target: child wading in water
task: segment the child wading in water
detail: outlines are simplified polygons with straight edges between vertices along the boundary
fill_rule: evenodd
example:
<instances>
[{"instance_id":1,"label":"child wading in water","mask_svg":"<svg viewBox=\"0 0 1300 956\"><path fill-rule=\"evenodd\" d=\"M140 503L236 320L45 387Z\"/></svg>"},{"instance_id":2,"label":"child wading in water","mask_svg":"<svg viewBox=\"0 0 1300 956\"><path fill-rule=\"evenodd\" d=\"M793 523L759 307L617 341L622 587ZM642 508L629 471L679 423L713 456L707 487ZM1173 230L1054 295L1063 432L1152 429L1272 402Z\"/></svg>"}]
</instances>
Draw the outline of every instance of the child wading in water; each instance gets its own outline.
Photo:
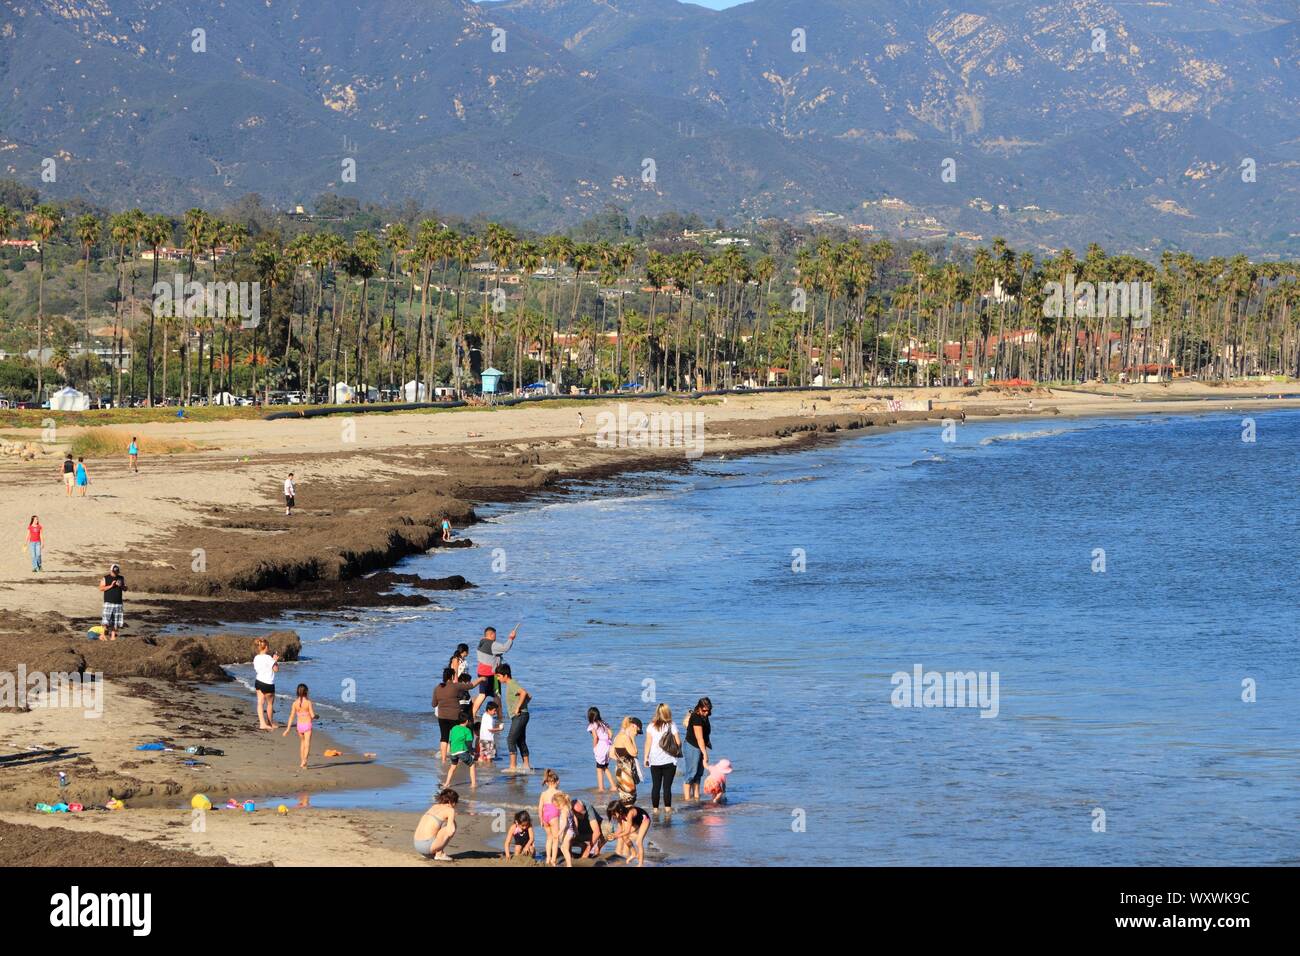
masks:
<instances>
[{"instance_id":1,"label":"child wading in water","mask_svg":"<svg viewBox=\"0 0 1300 956\"><path fill-rule=\"evenodd\" d=\"M286 736L295 725L300 737L300 768L307 768L307 760L309 753L313 722L317 717L314 712L314 707L308 696L309 690L307 685L299 683L296 690L296 697L292 705L286 726L282 736Z\"/></svg>"},{"instance_id":2,"label":"child wading in water","mask_svg":"<svg viewBox=\"0 0 1300 956\"><path fill-rule=\"evenodd\" d=\"M469 770L471 787L476 788L475 756L473 746L474 735L470 727L471 716L469 710L461 710L456 727L452 728L449 738L449 756L450 764L443 789L449 788L459 764L465 764Z\"/></svg>"},{"instance_id":3,"label":"child wading in water","mask_svg":"<svg viewBox=\"0 0 1300 956\"><path fill-rule=\"evenodd\" d=\"M506 836L504 847L504 853L506 860L516 856L526 857L532 859L535 853L535 836L530 814L525 810L521 810L515 814L514 821Z\"/></svg>"},{"instance_id":4,"label":"child wading in water","mask_svg":"<svg viewBox=\"0 0 1300 956\"><path fill-rule=\"evenodd\" d=\"M609 769L609 757L612 747L613 733L608 724L604 722L597 707L590 707L587 714L589 723L587 730L592 736L598 791L603 792L605 780L609 780L609 788L612 792L615 788L613 775Z\"/></svg>"},{"instance_id":5,"label":"child wading in water","mask_svg":"<svg viewBox=\"0 0 1300 956\"><path fill-rule=\"evenodd\" d=\"M500 730L502 723L499 715L500 709L495 701L490 701L487 706L479 728L479 761L489 767L496 755L495 734Z\"/></svg>"}]
</instances>

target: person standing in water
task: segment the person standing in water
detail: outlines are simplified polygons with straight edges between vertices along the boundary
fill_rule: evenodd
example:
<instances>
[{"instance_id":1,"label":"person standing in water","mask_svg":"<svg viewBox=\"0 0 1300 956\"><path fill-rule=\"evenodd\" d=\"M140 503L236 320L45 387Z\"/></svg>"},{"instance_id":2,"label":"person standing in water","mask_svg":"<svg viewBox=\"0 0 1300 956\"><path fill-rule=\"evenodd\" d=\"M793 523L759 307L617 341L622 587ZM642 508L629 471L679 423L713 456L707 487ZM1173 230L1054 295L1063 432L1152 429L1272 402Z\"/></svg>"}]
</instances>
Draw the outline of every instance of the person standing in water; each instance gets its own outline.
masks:
<instances>
[{"instance_id":1,"label":"person standing in water","mask_svg":"<svg viewBox=\"0 0 1300 956\"><path fill-rule=\"evenodd\" d=\"M612 752L616 761L615 782L618 794L618 802L629 807L636 802L637 786L641 778L637 763L638 752L636 738L642 730L642 723L637 717L624 716L619 733L615 737L612 744Z\"/></svg>"},{"instance_id":2,"label":"person standing in water","mask_svg":"<svg viewBox=\"0 0 1300 956\"><path fill-rule=\"evenodd\" d=\"M517 757L522 759L522 771L531 773L530 757L526 736L531 696L512 676L510 665L502 662L497 669L497 678L504 686L504 691L511 719L507 739L510 757L508 772L515 772Z\"/></svg>"},{"instance_id":3,"label":"person standing in water","mask_svg":"<svg viewBox=\"0 0 1300 956\"><path fill-rule=\"evenodd\" d=\"M451 657L447 666L452 669L454 678L457 679L463 674L467 673L469 668L468 662L469 650L468 644L460 643Z\"/></svg>"},{"instance_id":4,"label":"person standing in water","mask_svg":"<svg viewBox=\"0 0 1300 956\"><path fill-rule=\"evenodd\" d=\"M132 473L138 473L138 453L137 436L132 436L128 449L129 462Z\"/></svg>"},{"instance_id":5,"label":"person standing in water","mask_svg":"<svg viewBox=\"0 0 1300 956\"><path fill-rule=\"evenodd\" d=\"M440 761L446 763L452 730L457 726L462 710L460 688L457 682L455 673L451 666L443 669L442 681L434 687L432 702L439 725L440 735Z\"/></svg>"},{"instance_id":6,"label":"person standing in water","mask_svg":"<svg viewBox=\"0 0 1300 956\"><path fill-rule=\"evenodd\" d=\"M473 698L471 710L476 715L485 698L491 696L501 703L501 698L495 677L498 666L502 663L504 654L509 651L515 641L519 625L517 624L504 642L496 641L497 633L496 628L489 626L485 628L483 637L478 644L476 654L476 676L485 678L479 693Z\"/></svg>"},{"instance_id":7,"label":"person standing in water","mask_svg":"<svg viewBox=\"0 0 1300 956\"><path fill-rule=\"evenodd\" d=\"M589 722L587 730L592 736L593 749L599 793L605 791L604 783L607 778L612 792L615 788L614 777L609 768L609 757L612 747L612 731L608 724L604 722L597 707L589 707L587 716Z\"/></svg>"},{"instance_id":8,"label":"person standing in water","mask_svg":"<svg viewBox=\"0 0 1300 956\"><path fill-rule=\"evenodd\" d=\"M43 571L42 554L43 541L42 537L43 529L37 515L31 515L27 529L27 542L32 564L33 573Z\"/></svg>"},{"instance_id":9,"label":"person standing in water","mask_svg":"<svg viewBox=\"0 0 1300 956\"><path fill-rule=\"evenodd\" d=\"M670 707L664 702L657 707L646 736L645 747L645 765L651 770L652 786L651 800L653 814L658 820L660 812L660 797L662 792L665 815L670 818L672 814L672 789L676 768L676 759L682 755L682 743L679 729L672 719Z\"/></svg>"},{"instance_id":10,"label":"person standing in water","mask_svg":"<svg viewBox=\"0 0 1300 956\"><path fill-rule=\"evenodd\" d=\"M700 785L705 770L709 768L708 756L711 745L710 733L711 729L710 716L712 712L712 705L709 697L702 697L692 710L688 719L686 731L685 766L683 782L684 787L683 798L700 800Z\"/></svg>"}]
</instances>

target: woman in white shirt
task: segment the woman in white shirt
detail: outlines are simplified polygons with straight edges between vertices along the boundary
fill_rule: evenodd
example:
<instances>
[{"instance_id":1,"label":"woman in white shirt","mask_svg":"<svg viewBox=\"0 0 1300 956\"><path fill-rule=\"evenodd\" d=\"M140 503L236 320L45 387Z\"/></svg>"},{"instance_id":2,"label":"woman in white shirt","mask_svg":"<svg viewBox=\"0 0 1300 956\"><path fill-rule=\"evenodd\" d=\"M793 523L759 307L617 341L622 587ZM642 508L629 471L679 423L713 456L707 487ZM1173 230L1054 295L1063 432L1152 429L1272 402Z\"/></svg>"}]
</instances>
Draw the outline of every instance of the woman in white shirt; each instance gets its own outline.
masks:
<instances>
[{"instance_id":1,"label":"woman in white shirt","mask_svg":"<svg viewBox=\"0 0 1300 956\"><path fill-rule=\"evenodd\" d=\"M259 724L259 729L268 730L275 728L273 713L275 694L275 678L278 667L279 654L270 655L268 642L263 638L258 638L254 641L256 653L253 662Z\"/></svg>"},{"instance_id":2,"label":"woman in white shirt","mask_svg":"<svg viewBox=\"0 0 1300 956\"><path fill-rule=\"evenodd\" d=\"M658 819L661 790L663 798L666 817L672 815L672 787L676 769L676 759L682 755L682 742L679 729L673 721L670 707L662 702L656 709L654 717L647 728L645 748L645 765L650 768L652 781L652 807L654 815Z\"/></svg>"}]
</instances>

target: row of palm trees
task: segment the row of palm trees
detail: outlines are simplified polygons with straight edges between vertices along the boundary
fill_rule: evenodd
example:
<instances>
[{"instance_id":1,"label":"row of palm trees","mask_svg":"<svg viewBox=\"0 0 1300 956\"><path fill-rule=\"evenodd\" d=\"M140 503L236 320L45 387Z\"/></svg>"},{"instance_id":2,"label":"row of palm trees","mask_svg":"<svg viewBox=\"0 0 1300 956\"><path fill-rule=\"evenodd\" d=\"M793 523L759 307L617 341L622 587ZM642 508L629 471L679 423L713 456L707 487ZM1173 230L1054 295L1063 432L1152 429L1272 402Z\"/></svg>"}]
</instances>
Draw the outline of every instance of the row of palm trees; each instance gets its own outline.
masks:
<instances>
[{"instance_id":1,"label":"row of palm trees","mask_svg":"<svg viewBox=\"0 0 1300 956\"><path fill-rule=\"evenodd\" d=\"M59 207L42 203L20 218L40 246L36 340L43 347L46 255L50 241L74 241L87 276L95 256L112 259L116 278L112 332L119 401L135 393L135 369L143 349L145 402L194 400L227 391L296 387L316 396L322 383L346 382L364 399L368 389L435 380L460 389L486 366L501 364L514 388L540 377L557 387L580 383L596 388L710 389L769 382L773 368L787 383L942 384L1015 378L1055 381L1102 380L1143 364L1219 379L1263 373L1300 374L1297 265L1164 253L1157 264L1090 245L1081 259L1068 248L1042 259L999 238L969 254L852 238L811 237L788 256L757 254L734 244L712 254L694 246L576 241L565 235L527 236L492 222L479 232L453 229L435 220L392 223L379 233L304 228L287 239L278 231L257 234L196 207L178 221L134 209L99 219L84 213L65 225ZM154 316L148 293L159 280L160 250L174 243L181 249L184 278L260 282L263 320L247 330L237 317ZM1051 286L1071 278L1077 283L1150 283L1151 317L1044 308ZM19 216L0 207L0 240L16 232ZM153 252L149 287L139 269L143 250ZM131 351L132 381L123 381L122 354ZM83 319L91 316L89 281L83 283ZM174 337L178 369L169 368Z\"/></svg>"}]
</instances>

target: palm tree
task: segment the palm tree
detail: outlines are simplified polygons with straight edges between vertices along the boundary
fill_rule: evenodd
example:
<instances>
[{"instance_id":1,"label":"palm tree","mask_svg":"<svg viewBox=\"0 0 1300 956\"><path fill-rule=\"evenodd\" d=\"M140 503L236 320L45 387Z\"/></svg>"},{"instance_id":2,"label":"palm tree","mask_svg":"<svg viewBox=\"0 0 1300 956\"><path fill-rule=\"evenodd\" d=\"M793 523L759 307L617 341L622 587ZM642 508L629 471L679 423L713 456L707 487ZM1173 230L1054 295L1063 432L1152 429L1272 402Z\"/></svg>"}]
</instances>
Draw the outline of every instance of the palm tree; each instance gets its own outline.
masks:
<instances>
[{"instance_id":1,"label":"palm tree","mask_svg":"<svg viewBox=\"0 0 1300 956\"><path fill-rule=\"evenodd\" d=\"M272 344L271 333L274 317L275 290L291 282L293 278L293 266L275 237L256 242L253 252L253 263L260 283L266 294L267 349L263 359L249 363L253 373L253 391L257 391L257 369L264 365L270 367L275 363L271 350ZM264 355L258 349L259 324L254 325L250 355L257 357ZM287 352L281 358L281 368L287 368L288 357ZM269 391L270 381L269 375L263 382ZM285 321L291 321L291 307Z\"/></svg>"},{"instance_id":2,"label":"palm tree","mask_svg":"<svg viewBox=\"0 0 1300 956\"><path fill-rule=\"evenodd\" d=\"M83 248L83 318L89 332L89 284L90 254L95 245L99 242L102 227L99 219L89 212L75 218L73 225L73 231Z\"/></svg>"},{"instance_id":3,"label":"palm tree","mask_svg":"<svg viewBox=\"0 0 1300 956\"><path fill-rule=\"evenodd\" d=\"M143 242L151 248L153 259L152 287L157 287L158 279L160 249L172 236L172 222L162 215L153 215L146 219L140 234ZM147 338L146 371L146 403L152 408L154 401L154 332L157 315L155 306L149 309L149 324ZM167 388L166 365L167 348L166 341L166 327L164 327L164 368L162 396L165 402Z\"/></svg>"},{"instance_id":4,"label":"palm tree","mask_svg":"<svg viewBox=\"0 0 1300 956\"><path fill-rule=\"evenodd\" d=\"M525 337L530 335L536 324L535 317L527 314L525 309L521 307L518 311L525 312L524 319L513 324L517 333L515 337L514 377L517 388L522 384L522 368L526 344ZM526 294L530 278L541 266L543 259L540 247L534 241L526 240L519 243L516 252L517 259L523 274L523 282Z\"/></svg>"},{"instance_id":5,"label":"palm tree","mask_svg":"<svg viewBox=\"0 0 1300 956\"><path fill-rule=\"evenodd\" d=\"M387 380L390 388L395 384L394 379L393 359L396 342L396 277L398 273L400 256L410 244L410 231L402 222L395 222L388 227L384 237L384 245L388 249L390 257L388 276L380 309L380 364L382 377L384 367L387 366ZM390 291L392 304L387 331L384 326L384 313L390 302Z\"/></svg>"},{"instance_id":6,"label":"palm tree","mask_svg":"<svg viewBox=\"0 0 1300 956\"><path fill-rule=\"evenodd\" d=\"M370 232L362 230L354 237L349 271L354 277L359 276L362 280L362 288L358 303L359 309L355 348L356 371L359 401L363 402L367 400L366 387L369 383L364 379L363 355L368 339L367 313L369 281L380 268L382 251L379 243Z\"/></svg>"},{"instance_id":7,"label":"palm tree","mask_svg":"<svg viewBox=\"0 0 1300 956\"><path fill-rule=\"evenodd\" d=\"M193 280L196 270L197 261L207 246L207 237L210 227L210 218L207 212L197 207L187 210L182 220L185 248L188 254L188 268L187 283ZM190 344L191 336L188 312L184 321L177 324L181 331L180 355L182 362L180 405L188 404L192 399L192 381L190 363Z\"/></svg>"},{"instance_id":8,"label":"palm tree","mask_svg":"<svg viewBox=\"0 0 1300 956\"><path fill-rule=\"evenodd\" d=\"M40 204L27 214L26 221L29 231L39 244L38 313L37 357L38 361L38 373L37 396L43 395L44 389L43 375L44 369L43 341L44 323L44 291L46 248L50 240L62 223L63 215L59 208L51 204Z\"/></svg>"},{"instance_id":9,"label":"palm tree","mask_svg":"<svg viewBox=\"0 0 1300 956\"><path fill-rule=\"evenodd\" d=\"M223 329L221 375L222 383L220 387L222 391L235 392L234 372L235 368L234 353L234 342L236 330L239 326L234 316L227 314ZM229 223L224 231L224 240L228 251L229 261L228 275L230 281L234 281L236 274L236 267L239 252L248 245L249 235L247 227L242 223Z\"/></svg>"},{"instance_id":10,"label":"palm tree","mask_svg":"<svg viewBox=\"0 0 1300 956\"><path fill-rule=\"evenodd\" d=\"M123 326L122 316L125 298L123 265L128 245L132 244L136 235L135 220L131 213L123 212L111 216L108 223L110 242L110 250L113 245L117 247L115 291L116 295L114 322L114 355L118 381L115 394L115 402L120 404L124 396L122 377L122 348Z\"/></svg>"}]
</instances>

